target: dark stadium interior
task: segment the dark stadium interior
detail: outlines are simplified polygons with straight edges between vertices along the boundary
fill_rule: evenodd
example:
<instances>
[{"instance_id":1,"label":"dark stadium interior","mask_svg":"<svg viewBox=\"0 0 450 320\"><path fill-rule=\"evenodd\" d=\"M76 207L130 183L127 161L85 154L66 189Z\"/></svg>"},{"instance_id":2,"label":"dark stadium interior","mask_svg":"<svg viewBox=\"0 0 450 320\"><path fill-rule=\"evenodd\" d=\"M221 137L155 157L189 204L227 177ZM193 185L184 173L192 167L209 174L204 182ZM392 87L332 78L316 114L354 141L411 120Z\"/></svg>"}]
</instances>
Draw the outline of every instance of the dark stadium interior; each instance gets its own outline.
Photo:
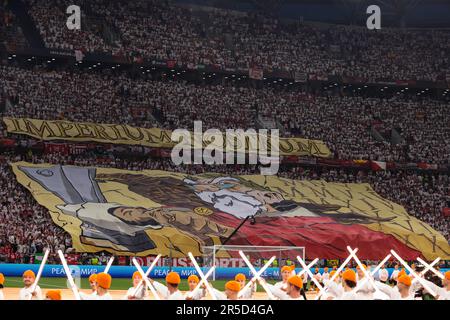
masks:
<instances>
[{"instance_id":1,"label":"dark stadium interior","mask_svg":"<svg viewBox=\"0 0 450 320\"><path fill-rule=\"evenodd\" d=\"M328 160L309 157L284 157L278 176L286 178L348 183L369 183L381 196L405 207L409 214L427 223L450 241L450 87L450 2L442 0L424 1L371 1L386 10L385 28L370 33L365 26L366 14L362 9L368 1L302 1L298 0L272 1L243 0L228 1L184 0L170 2L157 0L117 1L100 0L78 1L83 8L83 29L75 34L63 27L67 18L65 11L71 0L8 0L0 4L0 116L9 117L101 123L119 123L137 127L170 129L193 128L193 120L202 120L205 128L278 128L282 137L299 137L324 141L333 154ZM259 173L258 166L246 165L173 165L168 153L155 148L94 143L49 142L22 135L8 133L2 120L0 129L0 262L25 263L46 248L74 253L70 235L53 223L47 209L37 203L30 192L17 182L8 163L20 161L140 170L153 169L194 174L216 172L234 175ZM387 167L381 170L371 165L371 161L383 162ZM262 70L263 76L249 76L249 69ZM57 254L52 254L50 262L57 262Z\"/></svg>"}]
</instances>

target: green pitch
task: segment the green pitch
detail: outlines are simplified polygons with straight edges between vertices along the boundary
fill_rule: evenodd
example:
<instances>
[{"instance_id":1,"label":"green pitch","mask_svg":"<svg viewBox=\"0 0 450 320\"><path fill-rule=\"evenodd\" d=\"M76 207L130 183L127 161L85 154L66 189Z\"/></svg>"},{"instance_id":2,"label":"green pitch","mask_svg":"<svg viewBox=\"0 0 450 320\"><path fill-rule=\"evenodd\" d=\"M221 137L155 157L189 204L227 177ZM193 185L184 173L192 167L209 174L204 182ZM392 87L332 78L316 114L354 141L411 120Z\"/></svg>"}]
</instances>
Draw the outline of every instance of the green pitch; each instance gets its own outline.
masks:
<instances>
[{"instance_id":1,"label":"green pitch","mask_svg":"<svg viewBox=\"0 0 450 320\"><path fill-rule=\"evenodd\" d=\"M39 282L39 286L44 289L68 289L67 278L41 278ZM131 279L119 278L114 278L112 282L111 290L126 290L132 286L132 282ZM7 277L5 283L6 288L10 287L19 288L23 287L23 282L22 278L18 277ZM211 282L216 289L223 291L225 284L228 280L217 280ZM81 289L90 289L89 283L87 278L81 278ZM183 278L180 287L180 291L187 291L188 289L187 280ZM260 286L259 285L257 290L261 292L265 290ZM273 284L278 281L272 280L268 280L268 284L269 283ZM155 280L164 283L164 279L157 279Z\"/></svg>"}]
</instances>

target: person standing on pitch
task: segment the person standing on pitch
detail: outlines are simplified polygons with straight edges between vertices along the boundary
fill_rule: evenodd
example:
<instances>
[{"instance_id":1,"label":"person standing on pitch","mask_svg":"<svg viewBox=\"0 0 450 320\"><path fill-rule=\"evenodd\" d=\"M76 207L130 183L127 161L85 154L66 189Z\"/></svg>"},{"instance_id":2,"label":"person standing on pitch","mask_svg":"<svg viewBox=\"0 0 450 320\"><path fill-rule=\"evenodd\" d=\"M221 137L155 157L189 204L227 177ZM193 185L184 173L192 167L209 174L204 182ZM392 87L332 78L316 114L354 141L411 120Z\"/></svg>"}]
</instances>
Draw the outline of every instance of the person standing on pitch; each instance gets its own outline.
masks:
<instances>
[{"instance_id":1,"label":"person standing on pitch","mask_svg":"<svg viewBox=\"0 0 450 320\"><path fill-rule=\"evenodd\" d=\"M112 300L112 298L109 292L107 291L110 289L112 282L112 278L109 274L105 273L99 273L96 280L97 286L97 299L95 300Z\"/></svg>"},{"instance_id":2,"label":"person standing on pitch","mask_svg":"<svg viewBox=\"0 0 450 320\"><path fill-rule=\"evenodd\" d=\"M23 276L24 288L21 289L19 293L19 299L22 300L34 300L43 300L42 293L41 289L37 284L33 291L32 293L33 288L33 285L36 279L36 277L35 273L31 270L28 270L23 273Z\"/></svg>"},{"instance_id":3,"label":"person standing on pitch","mask_svg":"<svg viewBox=\"0 0 450 320\"><path fill-rule=\"evenodd\" d=\"M97 274L91 274L89 277L89 283L91 290L91 295L95 296L97 293Z\"/></svg>"},{"instance_id":4,"label":"person standing on pitch","mask_svg":"<svg viewBox=\"0 0 450 320\"><path fill-rule=\"evenodd\" d=\"M185 297L178 288L181 281L180 275L176 272L169 272L165 278L166 282L166 286L160 283L149 278L149 280L156 290L161 299L166 300L185 300Z\"/></svg>"},{"instance_id":5,"label":"person standing on pitch","mask_svg":"<svg viewBox=\"0 0 450 320\"><path fill-rule=\"evenodd\" d=\"M0 301L3 300L4 300L4 295L3 291L5 279L4 275L1 272L0 275Z\"/></svg>"},{"instance_id":6,"label":"person standing on pitch","mask_svg":"<svg viewBox=\"0 0 450 320\"><path fill-rule=\"evenodd\" d=\"M282 267L281 270L282 281L278 282L273 286L276 288L285 291L287 290L288 282L287 282L290 276L294 275L295 266L290 266L286 265Z\"/></svg>"},{"instance_id":7,"label":"person standing on pitch","mask_svg":"<svg viewBox=\"0 0 450 320\"><path fill-rule=\"evenodd\" d=\"M144 298L148 295L145 283L142 281L142 277L140 273L138 271L134 272L132 278L133 286L129 288L124 298L124 300L144 300Z\"/></svg>"},{"instance_id":8,"label":"person standing on pitch","mask_svg":"<svg viewBox=\"0 0 450 320\"><path fill-rule=\"evenodd\" d=\"M322 274L322 283L324 280L328 280L330 278L329 269L328 267L324 267L324 272Z\"/></svg>"},{"instance_id":9,"label":"person standing on pitch","mask_svg":"<svg viewBox=\"0 0 450 320\"><path fill-rule=\"evenodd\" d=\"M379 281L375 283L378 289L384 293L388 296L390 300L414 300L414 293L411 289L412 281L411 277L405 274L398 276L396 286L392 287Z\"/></svg>"},{"instance_id":10,"label":"person standing on pitch","mask_svg":"<svg viewBox=\"0 0 450 320\"><path fill-rule=\"evenodd\" d=\"M389 273L386 269L384 265L383 265L379 271L378 273L379 281L386 284L386 283L389 278Z\"/></svg>"},{"instance_id":11,"label":"person standing on pitch","mask_svg":"<svg viewBox=\"0 0 450 320\"><path fill-rule=\"evenodd\" d=\"M442 283L443 287L438 286L432 282L425 279L422 280L430 287L430 288L436 292L437 296L437 300L450 300L450 271L447 271L444 275L444 279L442 279Z\"/></svg>"},{"instance_id":12,"label":"person standing on pitch","mask_svg":"<svg viewBox=\"0 0 450 320\"><path fill-rule=\"evenodd\" d=\"M346 269L342 274L341 279L341 283L343 290L342 294L338 294L335 296L337 296L336 300L358 300L357 295L354 290L357 284L357 279L355 271L351 269Z\"/></svg>"},{"instance_id":13,"label":"person standing on pitch","mask_svg":"<svg viewBox=\"0 0 450 320\"><path fill-rule=\"evenodd\" d=\"M225 285L225 292L222 292L218 290L211 286L214 293L218 300L239 300L238 296L239 292L241 289L239 282L235 281L228 281Z\"/></svg>"},{"instance_id":14,"label":"person standing on pitch","mask_svg":"<svg viewBox=\"0 0 450 320\"><path fill-rule=\"evenodd\" d=\"M252 299L254 292L256 292L256 285L254 280L253 279L249 281L251 281L251 285L247 288L246 288L244 292L241 293L240 298L240 299L247 300ZM240 273L235 276L235 281L237 281L240 285L243 291L246 285L246 277L244 274Z\"/></svg>"},{"instance_id":15,"label":"person standing on pitch","mask_svg":"<svg viewBox=\"0 0 450 320\"><path fill-rule=\"evenodd\" d=\"M192 293L197 286L200 281L197 275L190 275L188 278L187 283L188 281L189 290L185 295L185 299L188 300L199 300L203 299L206 295L206 286L203 284L201 288L199 288L192 296Z\"/></svg>"},{"instance_id":16,"label":"person standing on pitch","mask_svg":"<svg viewBox=\"0 0 450 320\"><path fill-rule=\"evenodd\" d=\"M81 292L80 291L80 296L82 300L112 300L112 298L109 292L107 291L110 289L112 282L112 278L109 274L103 273L98 273L96 279L96 286L97 290L95 295L93 294L88 295Z\"/></svg>"},{"instance_id":17,"label":"person standing on pitch","mask_svg":"<svg viewBox=\"0 0 450 320\"><path fill-rule=\"evenodd\" d=\"M400 267L396 264L394 267L394 269L390 277L389 283L395 285L400 271L399 268Z\"/></svg>"},{"instance_id":18,"label":"person standing on pitch","mask_svg":"<svg viewBox=\"0 0 450 320\"><path fill-rule=\"evenodd\" d=\"M287 290L285 291L277 288L273 285L269 284L262 278L258 281L265 282L271 293L277 298L281 300L305 300L302 294L303 282L300 276L295 275L289 277L287 283Z\"/></svg>"},{"instance_id":19,"label":"person standing on pitch","mask_svg":"<svg viewBox=\"0 0 450 320\"><path fill-rule=\"evenodd\" d=\"M82 300L95 300L97 295L97 287L98 289L97 282L97 274L91 274L88 279L90 288L91 288L91 292L88 294L85 293L80 291L79 293Z\"/></svg>"},{"instance_id":20,"label":"person standing on pitch","mask_svg":"<svg viewBox=\"0 0 450 320\"><path fill-rule=\"evenodd\" d=\"M335 275L336 271L337 270L332 270L329 275L329 279L324 279L323 282L326 287L325 292L320 298L320 300L332 300L337 298L339 292L342 294L343 290L340 284L340 278L339 274L331 283L331 278Z\"/></svg>"}]
</instances>

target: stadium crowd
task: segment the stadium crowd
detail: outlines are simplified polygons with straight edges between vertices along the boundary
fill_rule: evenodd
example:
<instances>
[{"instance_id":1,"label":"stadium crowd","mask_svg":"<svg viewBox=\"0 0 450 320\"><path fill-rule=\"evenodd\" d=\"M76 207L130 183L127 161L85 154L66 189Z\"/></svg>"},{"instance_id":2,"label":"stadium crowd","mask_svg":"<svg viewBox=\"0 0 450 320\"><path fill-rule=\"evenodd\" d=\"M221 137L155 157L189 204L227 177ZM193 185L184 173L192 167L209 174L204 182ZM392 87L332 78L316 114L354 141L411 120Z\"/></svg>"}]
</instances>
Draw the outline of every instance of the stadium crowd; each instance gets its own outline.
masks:
<instances>
[{"instance_id":1,"label":"stadium crowd","mask_svg":"<svg viewBox=\"0 0 450 320\"><path fill-rule=\"evenodd\" d=\"M228 165L218 166L176 166L169 160L149 158L145 160L139 160L108 155L97 155L93 153L65 156L58 153L39 155L28 154L24 155L14 154L5 155L0 160L0 194L2 201L0 205L0 258L9 262L28 262L36 252L40 252L49 246L55 252L60 249L67 253L74 252L71 243L70 235L53 223L52 218L46 209L37 204L31 194L17 182L8 162L25 160L35 163L50 163L68 165L108 167L132 170L163 170L195 174L214 172L230 175L251 174L259 172L255 166L232 166ZM313 180L322 179L328 182L357 183L368 183L382 196L396 203L403 205L410 214L427 223L442 234L450 242L450 220L442 215L442 210L450 200L450 177L445 174L418 173L413 171L385 171L377 172L360 170L338 169L319 167L308 167L297 165L281 166L279 176L292 179L307 180ZM58 258L53 254L53 260Z\"/></svg>"},{"instance_id":2,"label":"stadium crowd","mask_svg":"<svg viewBox=\"0 0 450 320\"><path fill-rule=\"evenodd\" d=\"M268 70L298 71L318 75L339 75L365 79L418 80L441 81L449 71L450 32L442 31L401 31L385 28L376 32L368 32L366 28L342 26L314 26L282 21L255 14L246 14L216 9L200 13L192 9L176 6L166 1L109 1L105 0L79 1L84 13L99 22L102 28L84 28L74 36L65 26L66 19L65 10L72 3L67 0L51 0L44 3L36 0L27 0L30 13L48 48L70 50L81 49L87 52L105 52L120 56L141 57L151 60L175 60L184 64L214 65L224 69L229 68L246 69L256 65ZM117 35L105 38L104 33Z\"/></svg>"},{"instance_id":3,"label":"stadium crowd","mask_svg":"<svg viewBox=\"0 0 450 320\"><path fill-rule=\"evenodd\" d=\"M149 80L129 77L126 73L112 74L99 72L69 71L49 71L44 68L27 69L10 66L0 66L0 95L8 98L11 103L9 107L5 107L4 116L33 118L37 119L79 121L99 123L116 123L118 118L122 124L148 128L155 127L168 129L193 128L193 120L202 120L204 129L215 128L222 130L237 128L255 128L259 116L270 118L277 122L284 136L294 136L325 141L336 159L367 159L380 161L419 162L438 164L449 164L450 160L450 116L447 103L429 98L417 99L410 96L396 96L388 98L373 98L344 94L340 92L331 94L327 91L316 93L298 90L282 90L268 87L261 89L228 85L195 85L182 80ZM389 137L383 141L376 140L372 132L373 127L389 132L395 128L402 139L392 144Z\"/></svg>"},{"instance_id":4,"label":"stadium crowd","mask_svg":"<svg viewBox=\"0 0 450 320\"><path fill-rule=\"evenodd\" d=\"M285 136L297 136L325 141L336 159L366 159L386 161L450 164L450 114L446 103L428 98L413 98L410 94L386 98L371 98L348 94L342 91L330 93L268 88L259 89L229 85L200 85L178 80L147 79L132 77L125 73L47 68L39 66L27 68L11 64L1 64L0 69L0 116L21 117L104 123L119 123L143 127L158 127L167 129L192 128L193 120L202 120L204 129L254 128L259 116L271 118L278 123ZM65 0L26 0L30 14L47 47L66 50L82 49L87 52L106 52L116 55L162 60L176 60L185 64L217 65L222 68L249 68L256 65L267 69L323 75L340 75L367 79L438 80L450 72L450 33L442 31L393 31L388 29L370 34L357 27L324 27L285 23L272 18L214 10L209 11L206 15L159 1L79 1L88 20L100 28L90 26L74 34L64 27L67 16L64 9L72 3ZM12 153L0 155L0 260L27 263L33 255L47 248L73 253L70 235L54 224L48 211L37 204L30 193L18 184L7 162L25 160L36 163L70 164L84 166L101 166L133 170L156 169L197 174L205 172L218 172L230 175L254 173L258 168L247 166L173 166L170 161L158 159L134 160L115 156L86 153L68 156L56 153L40 155ZM450 179L448 174L422 173L415 171L360 171L296 165L281 167L280 176L293 179L368 183L382 196L404 206L410 214L428 223L450 241L450 220L442 215L442 210L450 202ZM402 139L397 143L376 140L371 132L374 128L383 133L396 129ZM12 30L13 15L5 15L5 30ZM9 136L1 123L0 138Z\"/></svg>"}]
</instances>

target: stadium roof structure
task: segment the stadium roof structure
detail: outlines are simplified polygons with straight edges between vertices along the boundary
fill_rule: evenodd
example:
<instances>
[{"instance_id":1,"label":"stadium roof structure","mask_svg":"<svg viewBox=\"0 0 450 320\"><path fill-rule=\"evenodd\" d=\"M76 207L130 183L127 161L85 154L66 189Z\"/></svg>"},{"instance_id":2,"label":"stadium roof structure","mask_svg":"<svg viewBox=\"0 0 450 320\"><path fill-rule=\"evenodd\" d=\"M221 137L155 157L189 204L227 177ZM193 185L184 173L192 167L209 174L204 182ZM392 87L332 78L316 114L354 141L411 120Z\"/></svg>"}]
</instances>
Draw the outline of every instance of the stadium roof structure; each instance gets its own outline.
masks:
<instances>
[{"instance_id":1,"label":"stadium roof structure","mask_svg":"<svg viewBox=\"0 0 450 320\"><path fill-rule=\"evenodd\" d=\"M432 28L450 28L450 0L175 0L176 3L202 5L251 12L264 12L282 18L341 24L364 25L367 19L366 8L370 5L379 5L382 13L382 26L389 27Z\"/></svg>"}]
</instances>

